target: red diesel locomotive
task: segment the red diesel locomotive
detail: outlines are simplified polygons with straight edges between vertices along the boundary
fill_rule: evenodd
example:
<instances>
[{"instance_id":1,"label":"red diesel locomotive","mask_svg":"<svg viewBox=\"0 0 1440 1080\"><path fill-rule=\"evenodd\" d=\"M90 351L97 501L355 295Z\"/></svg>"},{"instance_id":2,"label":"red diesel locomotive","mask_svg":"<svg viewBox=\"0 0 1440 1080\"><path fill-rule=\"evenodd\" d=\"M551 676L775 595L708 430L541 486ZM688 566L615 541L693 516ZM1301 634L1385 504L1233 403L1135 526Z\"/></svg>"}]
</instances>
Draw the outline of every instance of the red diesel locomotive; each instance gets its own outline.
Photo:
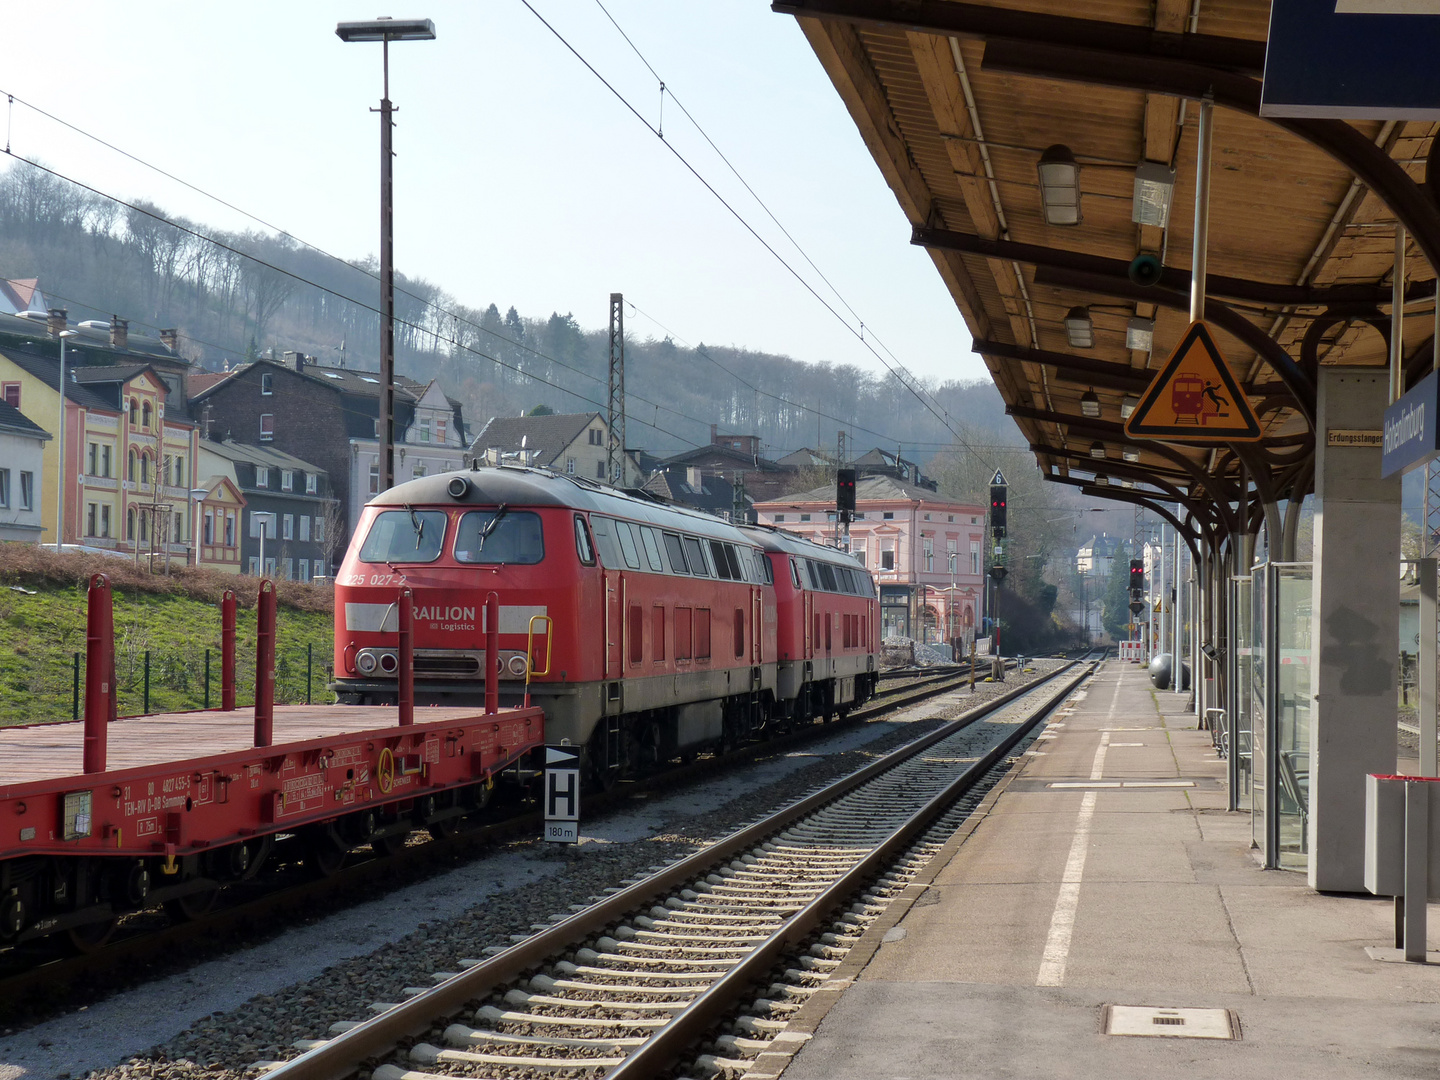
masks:
<instances>
[{"instance_id":1,"label":"red diesel locomotive","mask_svg":"<svg viewBox=\"0 0 1440 1080\"><path fill-rule=\"evenodd\" d=\"M877 682L878 610L874 583L848 555L768 528L731 525L721 519L545 470L500 465L419 478L378 495L365 509L336 581L335 689L342 702L384 704L396 701L400 588L412 590L415 704L478 704L485 694L485 601L492 591L499 597L498 697L503 706L530 700L546 712L546 741L583 746L592 777L601 783L665 760L759 736L793 722L846 712L869 698Z\"/></svg>"}]
</instances>

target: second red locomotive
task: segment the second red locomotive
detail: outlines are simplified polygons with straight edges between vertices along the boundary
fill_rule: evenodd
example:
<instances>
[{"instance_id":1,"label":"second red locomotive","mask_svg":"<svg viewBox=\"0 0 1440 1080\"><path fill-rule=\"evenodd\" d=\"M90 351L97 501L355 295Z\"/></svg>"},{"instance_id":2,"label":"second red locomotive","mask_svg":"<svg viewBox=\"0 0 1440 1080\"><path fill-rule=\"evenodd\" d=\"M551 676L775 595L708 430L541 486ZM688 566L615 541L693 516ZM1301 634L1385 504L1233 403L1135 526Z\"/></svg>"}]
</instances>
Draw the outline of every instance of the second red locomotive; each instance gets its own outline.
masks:
<instances>
[{"instance_id":1,"label":"second red locomotive","mask_svg":"<svg viewBox=\"0 0 1440 1080\"><path fill-rule=\"evenodd\" d=\"M399 590L408 585L414 596L414 674L416 704L478 704L485 694L484 611L491 591L499 597L499 691L502 704L520 704L526 694L546 712L546 741L583 746L592 776L602 782L665 760L758 736L793 722L846 712L868 699L877 682L878 608L873 580L851 556L769 528L733 525L720 519L544 470L502 466L423 477L388 490L367 505L336 581L335 688L343 703L391 703L397 698Z\"/></svg>"}]
</instances>

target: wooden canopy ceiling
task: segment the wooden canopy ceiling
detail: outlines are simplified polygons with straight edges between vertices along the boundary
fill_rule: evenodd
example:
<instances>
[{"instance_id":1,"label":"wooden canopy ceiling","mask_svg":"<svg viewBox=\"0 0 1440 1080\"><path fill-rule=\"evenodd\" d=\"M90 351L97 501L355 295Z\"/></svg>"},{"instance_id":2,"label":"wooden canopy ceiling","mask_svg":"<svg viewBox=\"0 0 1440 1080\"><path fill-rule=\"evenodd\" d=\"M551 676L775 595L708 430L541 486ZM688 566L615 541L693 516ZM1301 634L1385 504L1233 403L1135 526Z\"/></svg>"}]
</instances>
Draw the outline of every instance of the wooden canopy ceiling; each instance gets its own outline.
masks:
<instances>
[{"instance_id":1,"label":"wooden canopy ceiling","mask_svg":"<svg viewBox=\"0 0 1440 1080\"><path fill-rule=\"evenodd\" d=\"M1396 222L1407 228L1405 351L1410 379L1430 370L1435 270L1440 263L1440 204L1426 178L1436 123L1260 119L1259 100L1269 9L1267 0L912 0L775 0L773 10L796 17L913 227L910 241L928 248L1012 414L1049 479L1158 509L1180 503L1191 545L1255 531L1264 519L1279 550L1292 546L1299 501L1312 488L1316 365L1387 363ZM1215 100L1206 318L1262 421L1261 444L1209 448L1127 440L1121 425L1121 401L1142 392L1188 326L1199 99ZM1043 150L1066 145L1080 164L1081 221L1072 227L1046 224L1036 169ZM1177 170L1167 227L1132 223L1134 171L1144 161ZM1068 309L1088 306L1095 330L1093 348L1071 348L1062 321ZM1152 287L1133 284L1125 271L1145 251L1160 257L1166 270ZM1127 349L1125 329L1131 317L1154 319L1153 351ZM1092 391L1101 401L1100 418L1084 416L1080 398Z\"/></svg>"}]
</instances>

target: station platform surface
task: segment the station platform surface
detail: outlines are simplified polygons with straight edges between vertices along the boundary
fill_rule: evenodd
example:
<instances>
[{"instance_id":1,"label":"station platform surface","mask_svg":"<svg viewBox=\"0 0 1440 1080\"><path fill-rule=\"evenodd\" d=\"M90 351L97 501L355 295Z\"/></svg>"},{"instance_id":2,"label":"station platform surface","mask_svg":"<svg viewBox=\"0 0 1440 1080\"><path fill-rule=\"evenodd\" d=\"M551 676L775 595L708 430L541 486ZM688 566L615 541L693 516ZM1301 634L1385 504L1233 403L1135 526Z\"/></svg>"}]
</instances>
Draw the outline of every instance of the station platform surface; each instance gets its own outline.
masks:
<instances>
[{"instance_id":1,"label":"station platform surface","mask_svg":"<svg viewBox=\"0 0 1440 1080\"><path fill-rule=\"evenodd\" d=\"M796 1080L892 1080L940 1077L1113 1078L1279 1076L1310 1078L1440 1077L1440 966L1372 961L1365 946L1393 947L1394 911L1389 898L1322 895L1310 890L1302 873L1261 870L1250 849L1251 816L1226 810L1225 765L1176 694L1154 692L1141 666L1108 660L919 878L800 1010L785 1039L796 1055L765 1054L748 1075ZM1111 1006L1222 1011L1132 1016ZM1110 1019L1134 1019L1140 1035L1105 1034ZM1440 905L1430 905L1430 949L1440 937Z\"/></svg>"}]
</instances>

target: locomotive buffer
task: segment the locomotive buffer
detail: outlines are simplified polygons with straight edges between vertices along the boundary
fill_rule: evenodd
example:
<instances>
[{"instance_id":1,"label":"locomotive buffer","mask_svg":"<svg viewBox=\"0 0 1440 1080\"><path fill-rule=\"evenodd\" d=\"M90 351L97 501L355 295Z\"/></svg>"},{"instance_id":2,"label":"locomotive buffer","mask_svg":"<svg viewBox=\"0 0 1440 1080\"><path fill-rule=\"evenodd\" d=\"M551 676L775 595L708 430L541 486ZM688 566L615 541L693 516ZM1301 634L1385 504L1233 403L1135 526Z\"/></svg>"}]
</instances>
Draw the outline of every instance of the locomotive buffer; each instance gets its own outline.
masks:
<instances>
[{"instance_id":1,"label":"locomotive buffer","mask_svg":"<svg viewBox=\"0 0 1440 1080\"><path fill-rule=\"evenodd\" d=\"M546 841L572 844L578 842L578 827L580 784L580 756L578 748L570 745L546 745L543 800L544 824L543 836Z\"/></svg>"}]
</instances>

